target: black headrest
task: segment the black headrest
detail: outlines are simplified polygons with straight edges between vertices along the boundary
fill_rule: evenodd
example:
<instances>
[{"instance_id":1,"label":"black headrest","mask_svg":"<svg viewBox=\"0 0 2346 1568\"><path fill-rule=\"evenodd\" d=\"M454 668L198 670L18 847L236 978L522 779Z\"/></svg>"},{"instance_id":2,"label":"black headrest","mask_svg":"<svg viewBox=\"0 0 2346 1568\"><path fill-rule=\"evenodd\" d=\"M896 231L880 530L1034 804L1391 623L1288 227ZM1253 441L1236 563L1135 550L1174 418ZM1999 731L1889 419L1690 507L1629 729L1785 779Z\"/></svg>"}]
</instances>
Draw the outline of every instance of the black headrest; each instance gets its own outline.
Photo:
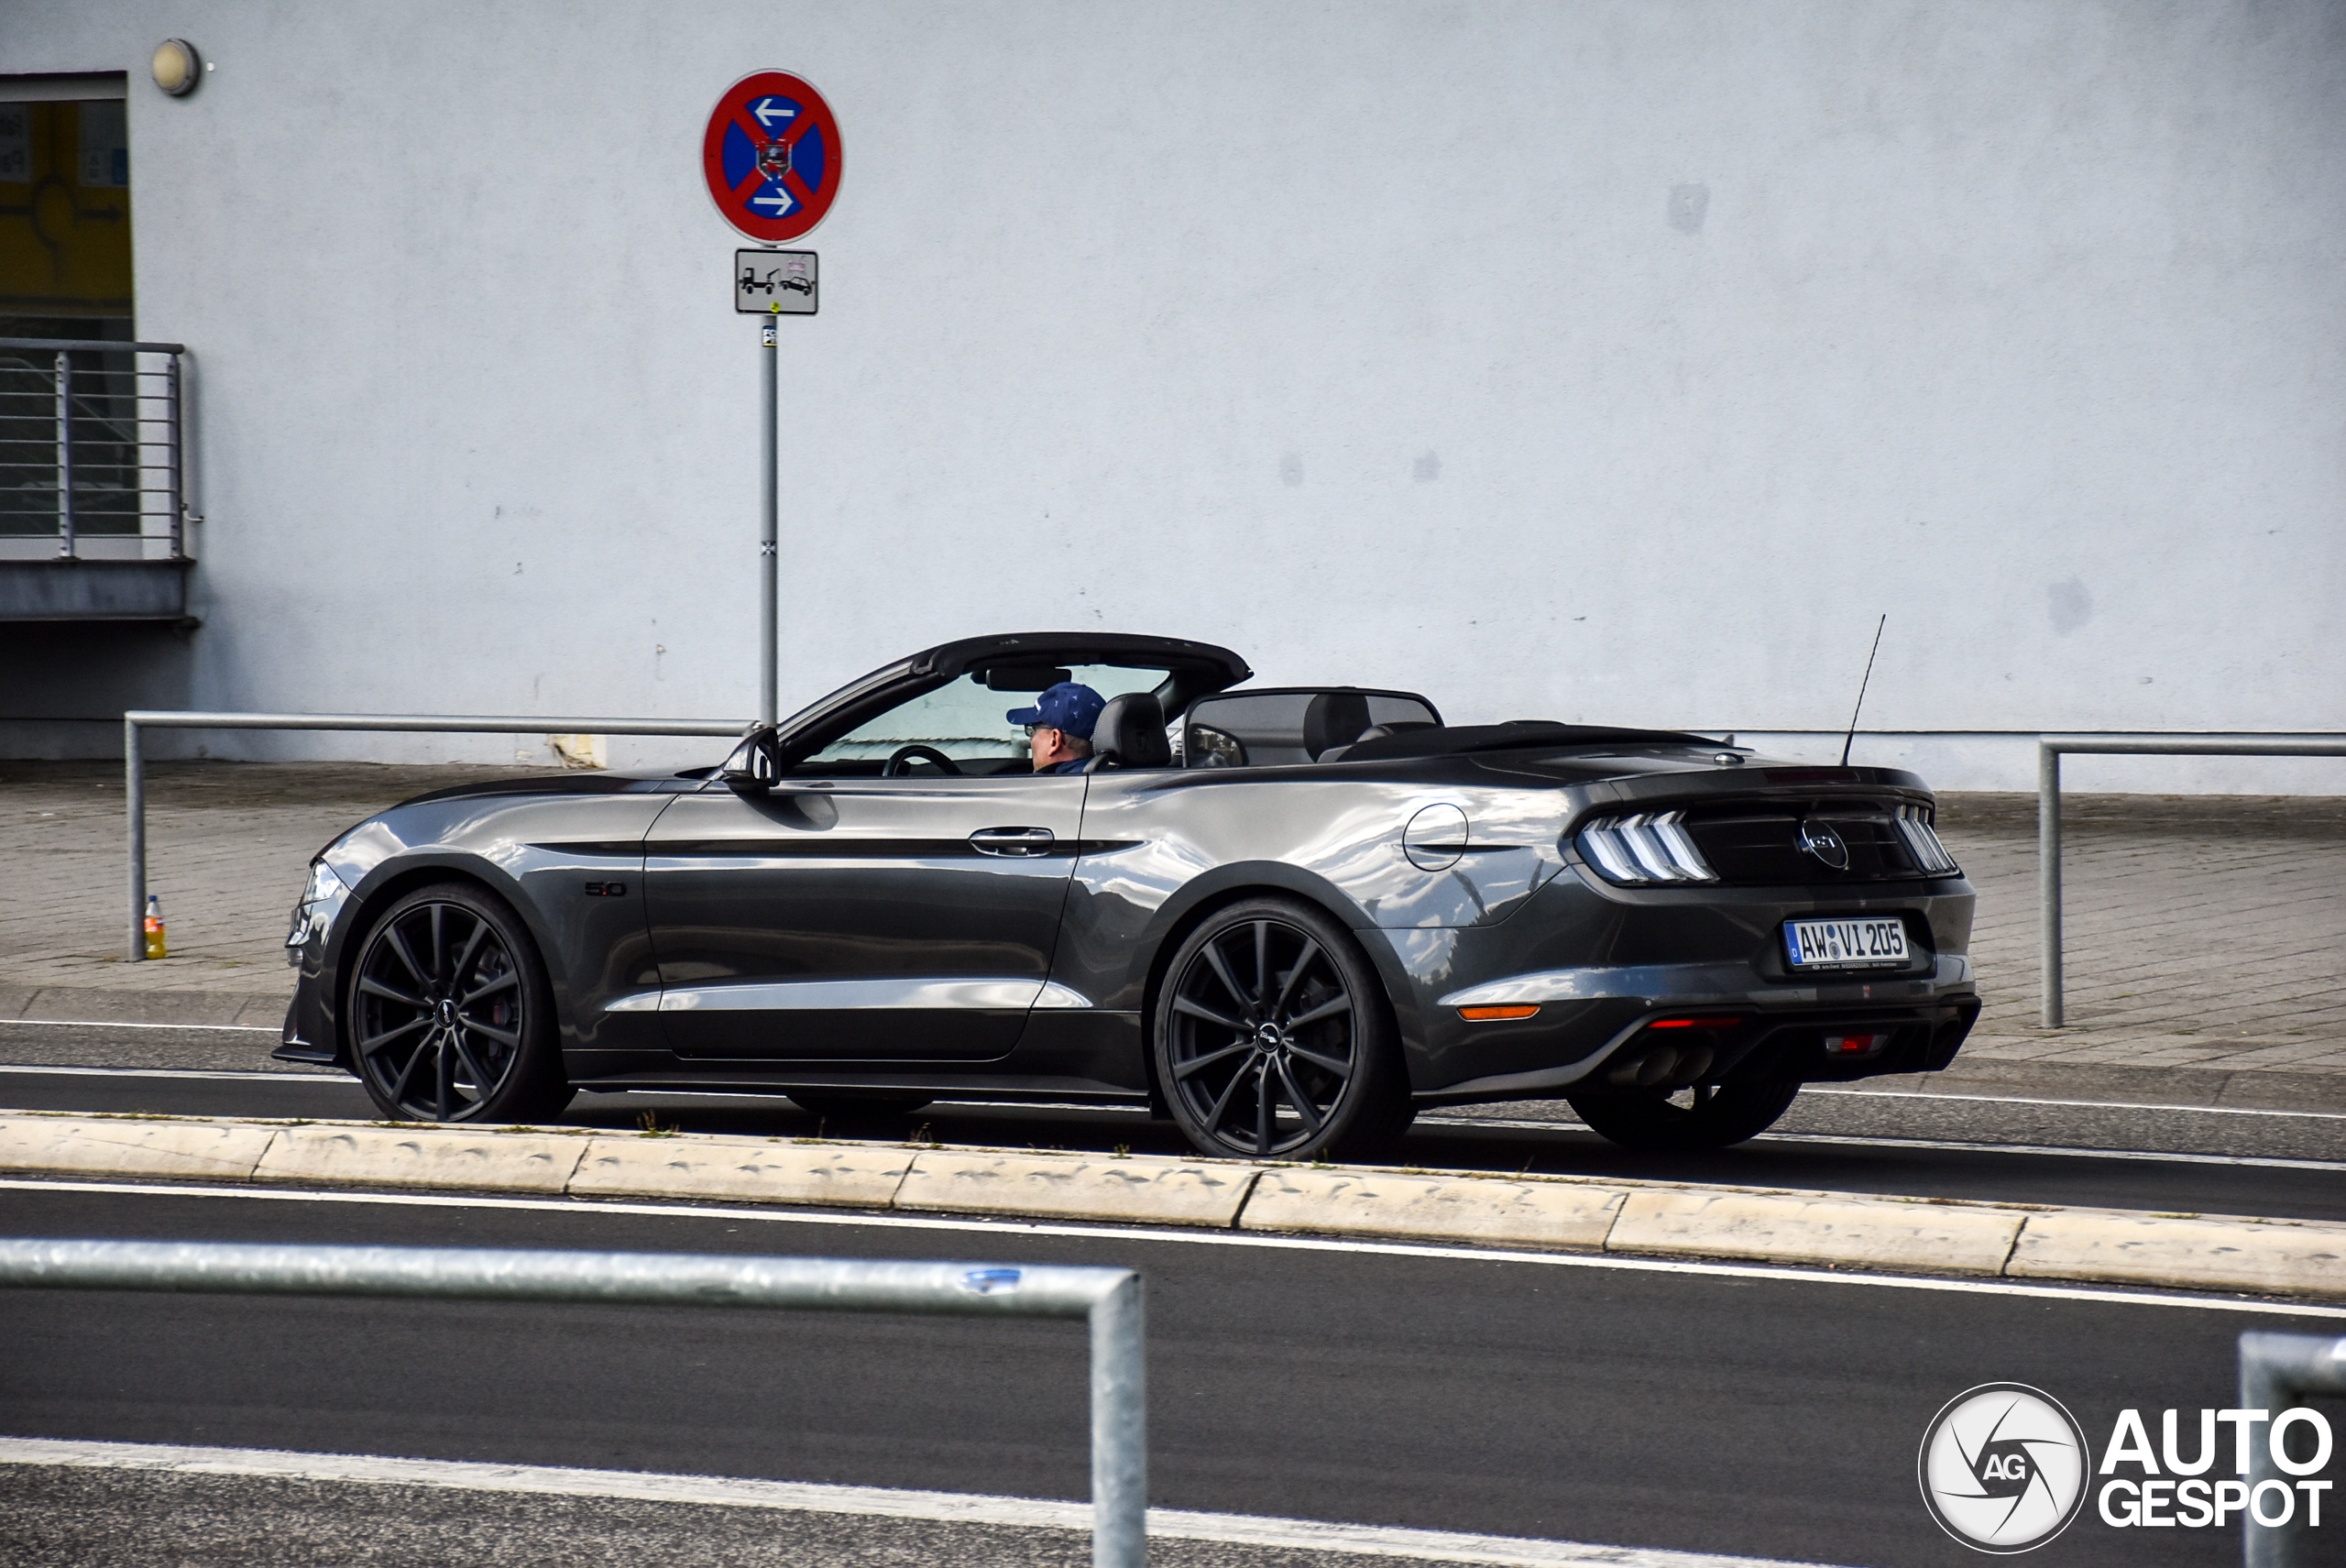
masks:
<instances>
[{"instance_id":1,"label":"black headrest","mask_svg":"<svg viewBox=\"0 0 2346 1568\"><path fill-rule=\"evenodd\" d=\"M1358 692L1331 691L1314 696L1307 709L1302 730L1305 751L1316 761L1330 749L1354 743L1371 724L1366 695Z\"/></svg>"},{"instance_id":2,"label":"black headrest","mask_svg":"<svg viewBox=\"0 0 2346 1568\"><path fill-rule=\"evenodd\" d=\"M1094 757L1100 762L1124 768L1168 768L1172 759L1161 705L1153 692L1127 693L1107 700L1094 726L1093 738Z\"/></svg>"}]
</instances>

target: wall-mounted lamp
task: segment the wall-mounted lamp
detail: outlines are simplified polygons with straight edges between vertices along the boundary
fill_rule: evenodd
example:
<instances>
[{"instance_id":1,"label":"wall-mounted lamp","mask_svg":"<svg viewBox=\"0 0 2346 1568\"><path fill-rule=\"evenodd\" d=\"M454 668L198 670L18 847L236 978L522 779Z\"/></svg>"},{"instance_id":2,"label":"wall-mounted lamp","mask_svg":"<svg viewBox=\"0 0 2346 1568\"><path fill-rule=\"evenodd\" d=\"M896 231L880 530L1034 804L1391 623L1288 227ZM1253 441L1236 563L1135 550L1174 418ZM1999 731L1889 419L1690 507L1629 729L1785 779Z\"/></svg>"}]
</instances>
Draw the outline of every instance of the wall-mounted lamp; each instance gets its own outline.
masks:
<instances>
[{"instance_id":1,"label":"wall-mounted lamp","mask_svg":"<svg viewBox=\"0 0 2346 1568\"><path fill-rule=\"evenodd\" d=\"M152 77L157 86L172 96L183 96L192 92L198 84L202 69L196 49L185 39L170 38L158 46L151 60Z\"/></svg>"}]
</instances>

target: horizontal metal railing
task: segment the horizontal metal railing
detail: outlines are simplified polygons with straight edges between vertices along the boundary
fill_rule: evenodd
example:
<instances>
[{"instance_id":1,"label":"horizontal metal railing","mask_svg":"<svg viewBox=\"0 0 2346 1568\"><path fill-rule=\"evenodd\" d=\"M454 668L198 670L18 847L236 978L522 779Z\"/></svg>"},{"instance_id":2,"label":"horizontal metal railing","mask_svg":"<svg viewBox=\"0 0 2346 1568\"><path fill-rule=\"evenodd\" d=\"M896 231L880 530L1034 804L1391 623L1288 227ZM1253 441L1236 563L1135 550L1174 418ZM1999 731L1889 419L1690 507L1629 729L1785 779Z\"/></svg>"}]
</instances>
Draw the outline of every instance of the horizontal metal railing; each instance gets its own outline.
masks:
<instances>
[{"instance_id":1,"label":"horizontal metal railing","mask_svg":"<svg viewBox=\"0 0 2346 1568\"><path fill-rule=\"evenodd\" d=\"M751 728L747 721L511 716L445 716L257 713L131 709L123 715L129 917L126 959L137 962L145 959L144 918L147 898L146 830L141 729L146 728L416 732L420 733L587 734L737 737Z\"/></svg>"},{"instance_id":2,"label":"horizontal metal railing","mask_svg":"<svg viewBox=\"0 0 2346 1568\"><path fill-rule=\"evenodd\" d=\"M2239 1335L2241 1409L2275 1419L2308 1395L2346 1396L2346 1339L2253 1331ZM2277 1475L2273 1429L2253 1436L2245 1425L2238 1429L2250 1454L2246 1505L2242 1509L2244 1561L2248 1568L2296 1568L2308 1541L2302 1522L2310 1510L2299 1506L2289 1483ZM2275 1489L2289 1504L2286 1513L2264 1508L2263 1495ZM2267 1524L2263 1516L2269 1512L2282 1519L2279 1524ZM2331 1495L2332 1523L2339 1500Z\"/></svg>"},{"instance_id":3,"label":"horizontal metal railing","mask_svg":"<svg viewBox=\"0 0 2346 1568\"><path fill-rule=\"evenodd\" d=\"M172 560L185 559L187 513L181 344L0 337L0 537L55 537L57 558L121 557L96 541L126 539L140 559L151 540Z\"/></svg>"},{"instance_id":4,"label":"horizontal metal railing","mask_svg":"<svg viewBox=\"0 0 2346 1568\"><path fill-rule=\"evenodd\" d=\"M2045 1029L2064 1026L2065 1003L2060 757L2065 754L2299 756L2346 756L2346 734L2208 733L2048 734L2038 737L2039 886L2041 927L2041 1023Z\"/></svg>"},{"instance_id":5,"label":"horizontal metal railing","mask_svg":"<svg viewBox=\"0 0 2346 1568\"><path fill-rule=\"evenodd\" d=\"M442 1299L1086 1319L1089 1328L1094 1568L1142 1568L1146 1556L1146 1448L1145 1317L1140 1276L1120 1267L897 1262L814 1258L442 1248L26 1240L0 1240L0 1287Z\"/></svg>"},{"instance_id":6,"label":"horizontal metal railing","mask_svg":"<svg viewBox=\"0 0 2346 1568\"><path fill-rule=\"evenodd\" d=\"M143 959L147 875L141 728L356 730L460 733L593 733L673 736L738 736L750 728L744 720L654 720L607 718L298 714L137 710L124 715L129 910L126 958ZM2009 733L2036 740L2038 749L2039 855L2042 979L2041 1016L2045 1028L2062 1027L2065 1016L2065 963L2062 894L2061 755L2069 754L2346 756L2346 734L2239 732L2048 734L2032 731ZM1976 731L1867 731L1877 735L1979 734Z\"/></svg>"}]
</instances>

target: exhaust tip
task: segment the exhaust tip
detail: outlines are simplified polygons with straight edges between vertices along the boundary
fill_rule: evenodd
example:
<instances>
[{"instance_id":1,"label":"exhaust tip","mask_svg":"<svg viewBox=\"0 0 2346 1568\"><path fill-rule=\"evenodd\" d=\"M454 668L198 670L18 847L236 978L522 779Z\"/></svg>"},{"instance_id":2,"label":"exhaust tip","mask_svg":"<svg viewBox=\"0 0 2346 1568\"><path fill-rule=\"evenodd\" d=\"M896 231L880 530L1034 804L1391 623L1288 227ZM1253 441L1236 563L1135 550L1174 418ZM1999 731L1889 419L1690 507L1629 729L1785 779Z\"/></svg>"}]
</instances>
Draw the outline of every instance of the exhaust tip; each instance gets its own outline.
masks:
<instances>
[{"instance_id":1,"label":"exhaust tip","mask_svg":"<svg viewBox=\"0 0 2346 1568\"><path fill-rule=\"evenodd\" d=\"M1682 1048L1671 1076L1674 1087L1690 1087L1700 1082L1712 1065L1716 1052L1706 1045Z\"/></svg>"},{"instance_id":2,"label":"exhaust tip","mask_svg":"<svg viewBox=\"0 0 2346 1568\"><path fill-rule=\"evenodd\" d=\"M1682 1055L1674 1047L1663 1045L1648 1047L1617 1062L1606 1074L1607 1081L1620 1088L1653 1088L1673 1076Z\"/></svg>"}]
</instances>

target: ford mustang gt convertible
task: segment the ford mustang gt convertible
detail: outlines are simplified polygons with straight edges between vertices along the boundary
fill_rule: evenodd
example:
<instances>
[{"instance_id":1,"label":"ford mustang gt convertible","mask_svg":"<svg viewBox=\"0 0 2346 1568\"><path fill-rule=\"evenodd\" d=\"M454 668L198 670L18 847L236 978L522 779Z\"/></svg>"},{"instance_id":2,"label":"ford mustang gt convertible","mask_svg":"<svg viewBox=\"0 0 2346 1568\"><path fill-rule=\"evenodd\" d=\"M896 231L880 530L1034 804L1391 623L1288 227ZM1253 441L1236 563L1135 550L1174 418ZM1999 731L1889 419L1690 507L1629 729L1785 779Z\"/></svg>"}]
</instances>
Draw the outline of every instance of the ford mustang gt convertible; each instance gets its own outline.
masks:
<instances>
[{"instance_id":1,"label":"ford mustang gt convertible","mask_svg":"<svg viewBox=\"0 0 2346 1568\"><path fill-rule=\"evenodd\" d=\"M1934 797L1917 777L1886 768L1788 765L1699 735L1533 721L1450 726L1424 696L1362 687L1256 687L1239 655L1204 643L1134 635L1037 633L957 641L903 659L740 740L722 764L674 774L568 773L438 791L384 811L335 839L314 861L287 943L300 977L280 1057L340 1065L395 1119L498 1122L551 1119L579 1089L776 1092L816 1111L911 1109L937 1099L1150 1104L1207 1155L1294 1159L1376 1150L1424 1106L1562 1097L1598 1133L1633 1147L1721 1146L1770 1126L1805 1083L1945 1069L1980 1009L1968 951L1974 895L1933 828ZM1012 711L1070 679L1106 697L1082 772L1036 773Z\"/></svg>"}]
</instances>

